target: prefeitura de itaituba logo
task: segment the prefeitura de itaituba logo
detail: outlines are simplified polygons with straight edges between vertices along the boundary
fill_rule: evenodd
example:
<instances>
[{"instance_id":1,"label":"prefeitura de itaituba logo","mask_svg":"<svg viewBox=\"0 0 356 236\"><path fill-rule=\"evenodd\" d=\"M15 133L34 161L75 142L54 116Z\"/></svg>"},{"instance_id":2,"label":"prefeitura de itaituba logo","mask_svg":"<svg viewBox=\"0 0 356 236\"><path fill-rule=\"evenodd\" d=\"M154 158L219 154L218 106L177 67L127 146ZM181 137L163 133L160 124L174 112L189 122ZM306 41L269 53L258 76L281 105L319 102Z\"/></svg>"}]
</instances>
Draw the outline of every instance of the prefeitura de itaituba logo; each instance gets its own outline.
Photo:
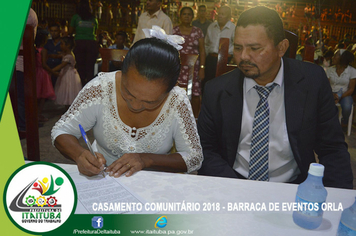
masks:
<instances>
[{"instance_id":1,"label":"prefeitura de itaituba logo","mask_svg":"<svg viewBox=\"0 0 356 236\"><path fill-rule=\"evenodd\" d=\"M43 177L42 181L37 179L33 181L20 192L13 200L10 205L10 210L15 211L22 212L22 223L37 223L41 222L54 223L61 223L61 211L62 209L61 204L57 204L58 200L54 194L61 188L55 189L54 185L61 186L64 181L62 177L58 177L54 183L52 174L50 177L51 179L50 184L47 177ZM29 189L36 190L41 194L27 194Z\"/></svg>"},{"instance_id":2,"label":"prefeitura de itaituba logo","mask_svg":"<svg viewBox=\"0 0 356 236\"><path fill-rule=\"evenodd\" d=\"M20 168L9 180L5 189L4 201L6 201L7 211L9 217L20 229L27 230L31 232L48 232L60 226L70 216L75 204L75 191L67 174L57 167L53 165L41 163L40 164L32 163L25 168Z\"/></svg>"}]
</instances>

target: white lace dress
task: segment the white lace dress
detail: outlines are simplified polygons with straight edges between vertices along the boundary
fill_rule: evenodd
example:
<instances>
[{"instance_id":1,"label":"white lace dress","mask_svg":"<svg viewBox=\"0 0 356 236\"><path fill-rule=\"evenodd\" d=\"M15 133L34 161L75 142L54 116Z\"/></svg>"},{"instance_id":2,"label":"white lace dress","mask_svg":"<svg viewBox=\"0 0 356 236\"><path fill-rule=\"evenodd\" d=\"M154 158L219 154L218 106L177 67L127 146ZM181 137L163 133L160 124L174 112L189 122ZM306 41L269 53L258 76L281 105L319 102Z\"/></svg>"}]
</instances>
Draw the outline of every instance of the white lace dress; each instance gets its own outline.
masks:
<instances>
[{"instance_id":1,"label":"white lace dress","mask_svg":"<svg viewBox=\"0 0 356 236\"><path fill-rule=\"evenodd\" d=\"M121 121L119 115L116 101L115 72L101 73L84 87L80 92L69 109L54 126L51 132L52 142L61 134L70 134L78 138L82 137L79 128L80 123L86 131L93 129L95 140L92 147L104 155L109 165L126 153L144 153L167 154L171 151L173 141L178 152L182 157L186 164L188 173L199 169L203 160L203 156L195 121L189 100L184 90L176 86L172 89L159 114L153 123L146 127L136 129L130 127Z\"/></svg>"}]
</instances>

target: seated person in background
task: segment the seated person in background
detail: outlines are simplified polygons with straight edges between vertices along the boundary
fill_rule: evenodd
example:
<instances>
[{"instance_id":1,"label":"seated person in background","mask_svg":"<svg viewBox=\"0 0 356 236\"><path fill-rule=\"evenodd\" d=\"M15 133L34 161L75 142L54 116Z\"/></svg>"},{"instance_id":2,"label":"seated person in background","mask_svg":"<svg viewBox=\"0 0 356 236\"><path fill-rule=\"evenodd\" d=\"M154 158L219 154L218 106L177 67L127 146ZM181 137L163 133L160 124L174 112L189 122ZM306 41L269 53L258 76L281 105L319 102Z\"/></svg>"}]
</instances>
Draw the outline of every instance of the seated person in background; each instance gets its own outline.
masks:
<instances>
[{"instance_id":1,"label":"seated person in background","mask_svg":"<svg viewBox=\"0 0 356 236\"><path fill-rule=\"evenodd\" d=\"M323 67L325 71L331 66L331 61L334 54L332 50L326 50L323 54L323 61L321 66Z\"/></svg>"},{"instance_id":2,"label":"seated person in background","mask_svg":"<svg viewBox=\"0 0 356 236\"><path fill-rule=\"evenodd\" d=\"M125 46L126 42L128 36L126 32L122 31L119 31L115 36L115 44L109 46L109 49L116 49L129 50L129 48ZM109 71L120 70L122 69L122 61L110 61L109 64Z\"/></svg>"},{"instance_id":3,"label":"seated person in background","mask_svg":"<svg viewBox=\"0 0 356 236\"><path fill-rule=\"evenodd\" d=\"M129 48L125 46L126 42L126 41L128 37L127 33L123 31L119 31L115 36L115 41L113 45L109 46L109 49L118 49L129 50Z\"/></svg>"},{"instance_id":4,"label":"seated person in background","mask_svg":"<svg viewBox=\"0 0 356 236\"><path fill-rule=\"evenodd\" d=\"M349 155L342 130L338 120L338 111L334 103L330 85L324 71L320 66L287 58L282 58L289 45L284 33L282 20L276 11L263 6L247 9L242 13L237 21L234 43L234 58L238 68L208 82L203 96L202 108L198 120L198 129L203 149L204 159L202 166L197 174L225 177L277 182L300 183L306 179L310 163L316 162L314 151L318 156L319 162L325 166L323 182L328 187L353 188L353 179Z\"/></svg>"},{"instance_id":5,"label":"seated person in background","mask_svg":"<svg viewBox=\"0 0 356 236\"><path fill-rule=\"evenodd\" d=\"M103 48L107 48L111 46L112 44L112 39L110 37L108 32L106 31L101 31L103 32L99 34L98 39L99 43L99 47Z\"/></svg>"},{"instance_id":6,"label":"seated person in background","mask_svg":"<svg viewBox=\"0 0 356 236\"><path fill-rule=\"evenodd\" d=\"M344 49L338 49L335 53L332 59L333 66L328 68L326 71L327 76L329 79L334 96L335 104L338 103L341 105L342 111L342 125L347 126L348 120L351 113L351 109L353 105L353 100L351 96L355 88L356 80L356 69L349 65L354 61L354 56L351 52Z\"/></svg>"},{"instance_id":7,"label":"seated person in background","mask_svg":"<svg viewBox=\"0 0 356 236\"><path fill-rule=\"evenodd\" d=\"M52 129L52 141L55 146L64 156L74 160L77 164L80 172L89 176L96 175L104 168L104 164L108 165L107 170L111 176L118 177L126 172L126 176L130 176L136 172L145 168L174 172L191 172L200 168L203 156L195 121L189 100L184 89L175 86L180 72L180 61L179 54L176 48L167 42L156 38L146 38L135 43L125 58L122 71L107 73L103 73L89 82L82 90L70 108L61 118ZM81 136L78 124L81 124L86 131L93 128L95 140L92 147L97 151L98 159L79 144L78 140ZM177 153L170 153L174 141Z\"/></svg>"}]
</instances>

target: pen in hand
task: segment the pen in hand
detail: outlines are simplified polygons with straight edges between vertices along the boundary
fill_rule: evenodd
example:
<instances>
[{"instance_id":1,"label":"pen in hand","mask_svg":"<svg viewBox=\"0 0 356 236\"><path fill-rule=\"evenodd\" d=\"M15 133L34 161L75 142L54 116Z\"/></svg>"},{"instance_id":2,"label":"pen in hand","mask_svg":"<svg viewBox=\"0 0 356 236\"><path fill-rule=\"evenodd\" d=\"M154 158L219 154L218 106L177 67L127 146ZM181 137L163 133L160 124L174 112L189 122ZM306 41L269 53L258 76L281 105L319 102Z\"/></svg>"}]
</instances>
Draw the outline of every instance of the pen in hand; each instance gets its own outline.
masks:
<instances>
[{"instance_id":1,"label":"pen in hand","mask_svg":"<svg viewBox=\"0 0 356 236\"><path fill-rule=\"evenodd\" d=\"M85 131L84 131L83 127L79 124L79 127L83 138L87 145L90 152L98 159L97 155L96 155L88 138ZM105 176L105 172L104 172L107 166L105 164L104 168L105 169L100 172L104 178Z\"/></svg>"}]
</instances>

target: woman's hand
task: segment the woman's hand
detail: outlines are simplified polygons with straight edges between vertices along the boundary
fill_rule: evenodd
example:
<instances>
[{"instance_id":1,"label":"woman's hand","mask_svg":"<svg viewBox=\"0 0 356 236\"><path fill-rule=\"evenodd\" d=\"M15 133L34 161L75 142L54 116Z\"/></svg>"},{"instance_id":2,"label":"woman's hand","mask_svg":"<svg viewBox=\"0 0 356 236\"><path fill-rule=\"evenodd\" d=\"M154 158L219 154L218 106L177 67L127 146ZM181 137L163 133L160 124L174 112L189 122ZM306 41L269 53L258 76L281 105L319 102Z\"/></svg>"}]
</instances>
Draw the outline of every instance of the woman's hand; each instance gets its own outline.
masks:
<instances>
[{"instance_id":1,"label":"woman's hand","mask_svg":"<svg viewBox=\"0 0 356 236\"><path fill-rule=\"evenodd\" d=\"M335 104L339 103L339 98L337 94L338 93L333 93Z\"/></svg>"},{"instance_id":2,"label":"woman's hand","mask_svg":"<svg viewBox=\"0 0 356 236\"><path fill-rule=\"evenodd\" d=\"M106 170L109 174L111 176L115 177L119 177L126 172L125 176L128 177L141 170L147 167L143 159L143 154L135 153L126 153L120 158L111 164Z\"/></svg>"},{"instance_id":3,"label":"woman's hand","mask_svg":"<svg viewBox=\"0 0 356 236\"><path fill-rule=\"evenodd\" d=\"M101 153L96 153L97 158L93 155L91 154L89 150L84 150L80 156L75 160L77 164L79 172L85 175L89 176L93 176L99 174L104 168L105 163L106 165L106 161L104 157Z\"/></svg>"}]
</instances>

